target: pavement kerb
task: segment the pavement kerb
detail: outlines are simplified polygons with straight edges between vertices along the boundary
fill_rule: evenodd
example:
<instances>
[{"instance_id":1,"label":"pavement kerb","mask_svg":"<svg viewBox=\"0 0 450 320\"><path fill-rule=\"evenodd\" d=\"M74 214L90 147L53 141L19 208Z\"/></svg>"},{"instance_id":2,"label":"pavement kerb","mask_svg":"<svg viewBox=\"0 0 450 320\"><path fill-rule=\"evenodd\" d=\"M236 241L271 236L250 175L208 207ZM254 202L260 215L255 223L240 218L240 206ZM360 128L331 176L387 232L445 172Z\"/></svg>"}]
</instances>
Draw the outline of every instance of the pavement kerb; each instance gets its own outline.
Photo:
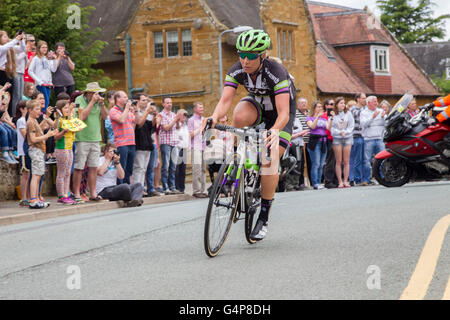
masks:
<instances>
[{"instance_id":1,"label":"pavement kerb","mask_svg":"<svg viewBox=\"0 0 450 320\"><path fill-rule=\"evenodd\" d=\"M124 201L118 201L112 202L106 201L102 201L98 203L89 203L81 205L69 206L55 206L40 210L32 210L28 213L18 213L0 217L0 226L3 226L22 223L55 218L72 215L83 214L101 211L116 209L124 207ZM195 197L185 194L175 195L146 198L143 198L143 206L153 204L170 203L174 202L192 200L196 199Z\"/></svg>"}]
</instances>

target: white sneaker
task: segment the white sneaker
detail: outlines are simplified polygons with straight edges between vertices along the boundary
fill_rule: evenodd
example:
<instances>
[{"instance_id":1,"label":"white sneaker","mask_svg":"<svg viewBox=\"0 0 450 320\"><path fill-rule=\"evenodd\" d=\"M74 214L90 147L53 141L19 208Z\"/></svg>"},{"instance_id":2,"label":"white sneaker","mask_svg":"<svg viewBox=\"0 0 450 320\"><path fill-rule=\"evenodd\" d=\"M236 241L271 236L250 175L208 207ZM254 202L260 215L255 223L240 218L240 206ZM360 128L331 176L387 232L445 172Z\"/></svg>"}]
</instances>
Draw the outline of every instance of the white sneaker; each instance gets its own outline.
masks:
<instances>
[{"instance_id":1,"label":"white sneaker","mask_svg":"<svg viewBox=\"0 0 450 320\"><path fill-rule=\"evenodd\" d=\"M320 185L315 185L314 188L316 190L321 190L325 188L322 184L318 184Z\"/></svg>"},{"instance_id":2,"label":"white sneaker","mask_svg":"<svg viewBox=\"0 0 450 320\"><path fill-rule=\"evenodd\" d=\"M263 240L266 235L268 230L268 223L258 219L258 220L254 229L250 235L250 239L257 241Z\"/></svg>"}]
</instances>

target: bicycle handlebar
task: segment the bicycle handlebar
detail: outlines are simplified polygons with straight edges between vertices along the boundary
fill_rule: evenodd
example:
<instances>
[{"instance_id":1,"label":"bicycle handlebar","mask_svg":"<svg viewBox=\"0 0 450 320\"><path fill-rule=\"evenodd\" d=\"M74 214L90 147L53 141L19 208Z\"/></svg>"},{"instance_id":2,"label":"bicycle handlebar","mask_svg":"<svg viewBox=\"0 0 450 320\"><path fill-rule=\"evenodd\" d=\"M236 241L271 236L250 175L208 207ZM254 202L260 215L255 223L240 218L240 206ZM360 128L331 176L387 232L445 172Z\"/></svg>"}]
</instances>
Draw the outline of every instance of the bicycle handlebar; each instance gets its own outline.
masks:
<instances>
[{"instance_id":1,"label":"bicycle handlebar","mask_svg":"<svg viewBox=\"0 0 450 320\"><path fill-rule=\"evenodd\" d=\"M251 137L259 139L261 133L265 130L252 128L235 128L231 126L219 124L215 124L214 129L221 131L228 131L236 134L242 136L251 136ZM266 148L265 147L266 151L265 157L268 162L272 162L272 158L270 156L270 149ZM212 128L212 118L208 118L207 121L206 128L205 126L205 131ZM270 129L268 132L267 130L267 136L268 138L271 134Z\"/></svg>"}]
</instances>

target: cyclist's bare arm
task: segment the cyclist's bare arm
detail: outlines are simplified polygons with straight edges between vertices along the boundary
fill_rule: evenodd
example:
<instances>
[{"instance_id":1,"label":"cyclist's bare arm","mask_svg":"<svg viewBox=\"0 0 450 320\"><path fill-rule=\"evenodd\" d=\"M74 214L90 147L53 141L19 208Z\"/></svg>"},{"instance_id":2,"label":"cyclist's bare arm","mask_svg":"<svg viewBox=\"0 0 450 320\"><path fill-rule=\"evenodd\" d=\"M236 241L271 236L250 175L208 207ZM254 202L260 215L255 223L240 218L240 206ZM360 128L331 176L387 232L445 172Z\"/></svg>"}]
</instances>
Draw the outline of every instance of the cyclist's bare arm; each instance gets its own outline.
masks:
<instances>
[{"instance_id":1,"label":"cyclist's bare arm","mask_svg":"<svg viewBox=\"0 0 450 320\"><path fill-rule=\"evenodd\" d=\"M289 118L289 103L290 97L289 93L283 93L276 96L275 99L276 107L278 116L272 128L270 128L271 131L275 130L280 131L288 124ZM271 135L267 141L267 147L270 147L275 141L275 140L279 139L278 135Z\"/></svg>"},{"instance_id":2,"label":"cyclist's bare arm","mask_svg":"<svg viewBox=\"0 0 450 320\"><path fill-rule=\"evenodd\" d=\"M223 88L223 92L221 98L216 107L212 116L213 122L213 127L217 122L217 121L226 115L232 106L232 103L234 98L236 94L236 89L232 87L227 86Z\"/></svg>"}]
</instances>

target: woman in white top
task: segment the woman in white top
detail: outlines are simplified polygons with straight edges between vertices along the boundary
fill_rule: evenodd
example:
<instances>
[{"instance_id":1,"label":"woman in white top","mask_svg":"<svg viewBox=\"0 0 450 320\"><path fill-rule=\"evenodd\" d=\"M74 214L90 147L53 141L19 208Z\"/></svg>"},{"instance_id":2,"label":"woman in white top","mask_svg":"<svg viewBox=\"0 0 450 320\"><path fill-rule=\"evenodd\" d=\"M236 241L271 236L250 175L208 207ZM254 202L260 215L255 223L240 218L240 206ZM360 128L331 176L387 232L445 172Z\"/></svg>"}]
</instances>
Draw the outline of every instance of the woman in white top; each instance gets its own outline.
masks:
<instances>
[{"instance_id":1,"label":"woman in white top","mask_svg":"<svg viewBox=\"0 0 450 320\"><path fill-rule=\"evenodd\" d=\"M334 110L335 114L332 119L331 133L333 137L333 150L335 155L336 163L335 169L338 182L338 188L349 188L350 184L348 183L349 171L349 163L352 145L353 145L353 139L354 119L351 112L348 112L344 97L338 97L335 102L335 106ZM344 170L342 171L342 164Z\"/></svg>"},{"instance_id":2,"label":"woman in white top","mask_svg":"<svg viewBox=\"0 0 450 320\"><path fill-rule=\"evenodd\" d=\"M12 96L12 103L11 107L13 116L16 114L16 107L18 103L21 99L24 93L24 75L26 66L28 61L27 57L27 53L26 42L24 38L23 40L13 47L15 55L16 72L13 80L14 90Z\"/></svg>"},{"instance_id":3,"label":"woman in white top","mask_svg":"<svg viewBox=\"0 0 450 320\"><path fill-rule=\"evenodd\" d=\"M21 35L17 35L14 40L10 40L7 32L0 30L0 86L4 86L8 82L13 84L13 79L16 73L16 66L15 57L14 46L19 45L25 36L23 33ZM15 87L11 86L8 91L12 97ZM16 113L12 113L12 109L10 106L8 109L10 115L12 116Z\"/></svg>"},{"instance_id":4,"label":"woman in white top","mask_svg":"<svg viewBox=\"0 0 450 320\"><path fill-rule=\"evenodd\" d=\"M175 189L179 191L184 193L185 187L186 164L187 162L187 154L190 147L191 140L189 132L187 125L187 111L183 109L179 109L177 113L180 118L176 125L176 129L174 133L174 136L177 141L177 145L176 149L177 151L177 155L175 179Z\"/></svg>"},{"instance_id":5,"label":"woman in white top","mask_svg":"<svg viewBox=\"0 0 450 320\"><path fill-rule=\"evenodd\" d=\"M35 80L36 87L38 91L44 94L45 100L45 107L43 111L45 113L49 103L50 96L51 90L53 86L52 79L52 72L55 72L57 68L57 64L56 55L52 51L48 53L48 44L44 41L39 41L37 47L36 51L36 55L31 62L28 72L31 77Z\"/></svg>"}]
</instances>

